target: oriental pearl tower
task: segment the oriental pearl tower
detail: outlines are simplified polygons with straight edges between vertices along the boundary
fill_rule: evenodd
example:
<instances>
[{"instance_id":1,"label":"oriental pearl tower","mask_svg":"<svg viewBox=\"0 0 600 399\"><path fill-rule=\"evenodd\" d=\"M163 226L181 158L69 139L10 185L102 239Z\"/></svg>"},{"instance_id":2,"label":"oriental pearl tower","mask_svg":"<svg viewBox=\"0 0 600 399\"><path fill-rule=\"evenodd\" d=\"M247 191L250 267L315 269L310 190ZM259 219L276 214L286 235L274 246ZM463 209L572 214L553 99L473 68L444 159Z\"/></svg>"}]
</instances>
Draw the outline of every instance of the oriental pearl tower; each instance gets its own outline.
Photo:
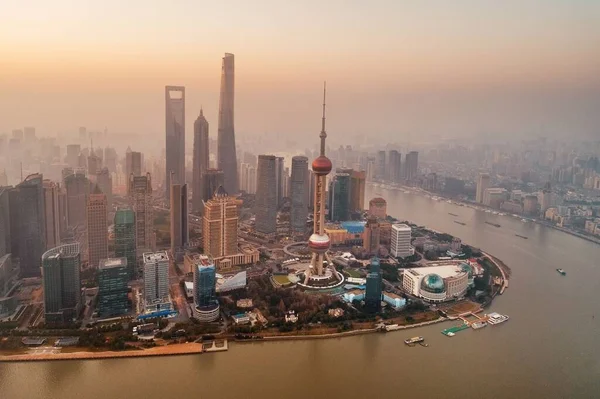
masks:
<instances>
[{"instance_id":1,"label":"oriental pearl tower","mask_svg":"<svg viewBox=\"0 0 600 399\"><path fill-rule=\"evenodd\" d=\"M329 158L325 155L325 143L327 135L325 128L325 115L326 87L324 84L323 102L322 129L320 135L320 154L312 163L312 169L315 175L314 202L314 230L308 241L308 246L312 254L311 263L306 275L304 284L309 284L309 280L326 278L326 274L336 279L337 273L334 268L332 273L326 272L323 266L325 258L331 263L327 252L330 247L330 240L324 229L325 219L325 204L326 176L332 171L332 163Z\"/></svg>"}]
</instances>

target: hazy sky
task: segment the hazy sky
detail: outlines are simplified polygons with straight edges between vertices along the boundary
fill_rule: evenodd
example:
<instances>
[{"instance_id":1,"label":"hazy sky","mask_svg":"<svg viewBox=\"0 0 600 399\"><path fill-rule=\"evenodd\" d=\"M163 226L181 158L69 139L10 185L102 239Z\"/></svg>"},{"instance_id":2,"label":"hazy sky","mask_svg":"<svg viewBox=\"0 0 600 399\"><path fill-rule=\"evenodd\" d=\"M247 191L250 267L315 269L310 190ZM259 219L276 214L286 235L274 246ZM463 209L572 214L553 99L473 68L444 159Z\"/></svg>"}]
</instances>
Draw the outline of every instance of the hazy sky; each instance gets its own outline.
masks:
<instances>
[{"instance_id":1,"label":"hazy sky","mask_svg":"<svg viewBox=\"0 0 600 399\"><path fill-rule=\"evenodd\" d=\"M136 1L0 0L0 133L27 125L37 126L39 136L76 131L77 126L141 134L164 141L164 85L186 85L188 135L202 103L211 127L211 136L216 137L220 62L225 51L236 55L236 132L241 139L265 132L280 132L286 135L315 134L319 131L321 86L323 80L329 81L328 131L335 142L345 135L370 134L402 142L418 140L423 137L449 137L495 132L515 135L541 133L600 137L600 0L499 0L340 1L336 0L272 1Z\"/></svg>"}]
</instances>

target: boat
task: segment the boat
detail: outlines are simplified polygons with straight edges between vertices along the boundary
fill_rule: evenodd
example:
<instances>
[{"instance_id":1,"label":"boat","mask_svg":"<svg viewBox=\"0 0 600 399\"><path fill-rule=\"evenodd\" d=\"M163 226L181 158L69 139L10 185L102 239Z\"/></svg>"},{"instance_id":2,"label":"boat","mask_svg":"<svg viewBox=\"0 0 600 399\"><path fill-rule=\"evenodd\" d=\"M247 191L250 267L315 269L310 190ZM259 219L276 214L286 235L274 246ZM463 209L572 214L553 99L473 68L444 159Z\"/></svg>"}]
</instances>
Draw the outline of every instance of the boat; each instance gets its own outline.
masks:
<instances>
[{"instance_id":1,"label":"boat","mask_svg":"<svg viewBox=\"0 0 600 399\"><path fill-rule=\"evenodd\" d=\"M416 337L413 337L404 341L406 343L404 344L411 345L417 343L423 342L424 340L424 338L420 336Z\"/></svg>"},{"instance_id":2,"label":"boat","mask_svg":"<svg viewBox=\"0 0 600 399\"><path fill-rule=\"evenodd\" d=\"M566 272L561 268L556 269L557 272L563 276L567 275L566 274Z\"/></svg>"},{"instance_id":3,"label":"boat","mask_svg":"<svg viewBox=\"0 0 600 399\"><path fill-rule=\"evenodd\" d=\"M448 212L448 214L453 216L457 217L460 215L457 214Z\"/></svg>"},{"instance_id":4,"label":"boat","mask_svg":"<svg viewBox=\"0 0 600 399\"><path fill-rule=\"evenodd\" d=\"M529 239L527 238L529 237L525 236L519 234L515 234L515 236L525 239Z\"/></svg>"},{"instance_id":5,"label":"boat","mask_svg":"<svg viewBox=\"0 0 600 399\"><path fill-rule=\"evenodd\" d=\"M451 337L455 336L455 333L451 332L449 332L445 334L449 337Z\"/></svg>"},{"instance_id":6,"label":"boat","mask_svg":"<svg viewBox=\"0 0 600 399\"><path fill-rule=\"evenodd\" d=\"M510 316L504 315L502 315L496 312L494 312L487 315L487 323L492 325L496 325L504 322L508 320Z\"/></svg>"},{"instance_id":7,"label":"boat","mask_svg":"<svg viewBox=\"0 0 600 399\"><path fill-rule=\"evenodd\" d=\"M484 222L489 225L491 225L498 228L502 226L501 225L497 223L493 223L488 221Z\"/></svg>"},{"instance_id":8,"label":"boat","mask_svg":"<svg viewBox=\"0 0 600 399\"><path fill-rule=\"evenodd\" d=\"M453 222L464 226L465 224L466 226L466 223L454 220L456 221Z\"/></svg>"},{"instance_id":9,"label":"boat","mask_svg":"<svg viewBox=\"0 0 600 399\"><path fill-rule=\"evenodd\" d=\"M483 328L487 326L487 323L484 321L478 321L471 324L471 327L476 330L479 329Z\"/></svg>"}]
</instances>

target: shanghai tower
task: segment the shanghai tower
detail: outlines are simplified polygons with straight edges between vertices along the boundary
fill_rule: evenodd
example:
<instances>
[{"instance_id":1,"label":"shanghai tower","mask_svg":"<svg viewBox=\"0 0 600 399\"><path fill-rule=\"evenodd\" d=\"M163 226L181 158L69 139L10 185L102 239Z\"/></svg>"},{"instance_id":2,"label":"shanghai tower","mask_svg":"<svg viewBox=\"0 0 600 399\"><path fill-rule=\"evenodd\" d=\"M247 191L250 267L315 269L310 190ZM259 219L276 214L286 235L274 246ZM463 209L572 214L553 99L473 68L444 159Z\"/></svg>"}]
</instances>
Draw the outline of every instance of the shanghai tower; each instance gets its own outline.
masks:
<instances>
[{"instance_id":1,"label":"shanghai tower","mask_svg":"<svg viewBox=\"0 0 600 399\"><path fill-rule=\"evenodd\" d=\"M218 133L218 168L222 170L224 174L224 187L227 193L231 195L236 194L238 190L237 162L235 142L234 121L234 55L227 52L223 58L222 67L219 110Z\"/></svg>"}]
</instances>

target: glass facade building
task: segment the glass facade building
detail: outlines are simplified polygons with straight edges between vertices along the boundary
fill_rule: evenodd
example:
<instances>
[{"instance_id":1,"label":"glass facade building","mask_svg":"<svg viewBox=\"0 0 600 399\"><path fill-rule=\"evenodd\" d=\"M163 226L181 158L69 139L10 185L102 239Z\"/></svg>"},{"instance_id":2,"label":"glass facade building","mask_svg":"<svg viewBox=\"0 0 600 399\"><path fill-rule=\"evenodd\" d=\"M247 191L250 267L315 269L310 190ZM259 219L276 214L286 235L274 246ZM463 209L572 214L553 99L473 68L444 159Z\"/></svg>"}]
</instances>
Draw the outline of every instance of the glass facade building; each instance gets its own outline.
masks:
<instances>
[{"instance_id":1,"label":"glass facade building","mask_svg":"<svg viewBox=\"0 0 600 399\"><path fill-rule=\"evenodd\" d=\"M114 221L115 258L127 258L127 270L129 279L134 279L136 272L136 251L135 228L135 213L130 209L120 209L115 213Z\"/></svg>"},{"instance_id":2,"label":"glass facade building","mask_svg":"<svg viewBox=\"0 0 600 399\"><path fill-rule=\"evenodd\" d=\"M351 177L349 173L342 173L338 172L330 184L329 207L329 216L331 221L342 221L349 220L350 216L350 193Z\"/></svg>"},{"instance_id":3,"label":"glass facade building","mask_svg":"<svg viewBox=\"0 0 600 399\"><path fill-rule=\"evenodd\" d=\"M128 297L128 288L127 284L129 279L127 258L114 258L104 259L100 261L98 272L98 297L97 310L100 317L118 316L129 312L130 308Z\"/></svg>"},{"instance_id":4,"label":"glass facade building","mask_svg":"<svg viewBox=\"0 0 600 399\"><path fill-rule=\"evenodd\" d=\"M370 270L367 276L366 288L365 297L365 305L368 310L372 312L377 312L381 309L382 293L382 279L380 269L380 262L378 258L373 258L371 261Z\"/></svg>"},{"instance_id":5,"label":"glass facade building","mask_svg":"<svg viewBox=\"0 0 600 399\"><path fill-rule=\"evenodd\" d=\"M78 316L81 305L80 264L80 248L79 243L72 243L59 246L48 251L42 255L42 276L44 295L44 301L45 323L66 323L75 320Z\"/></svg>"}]
</instances>

